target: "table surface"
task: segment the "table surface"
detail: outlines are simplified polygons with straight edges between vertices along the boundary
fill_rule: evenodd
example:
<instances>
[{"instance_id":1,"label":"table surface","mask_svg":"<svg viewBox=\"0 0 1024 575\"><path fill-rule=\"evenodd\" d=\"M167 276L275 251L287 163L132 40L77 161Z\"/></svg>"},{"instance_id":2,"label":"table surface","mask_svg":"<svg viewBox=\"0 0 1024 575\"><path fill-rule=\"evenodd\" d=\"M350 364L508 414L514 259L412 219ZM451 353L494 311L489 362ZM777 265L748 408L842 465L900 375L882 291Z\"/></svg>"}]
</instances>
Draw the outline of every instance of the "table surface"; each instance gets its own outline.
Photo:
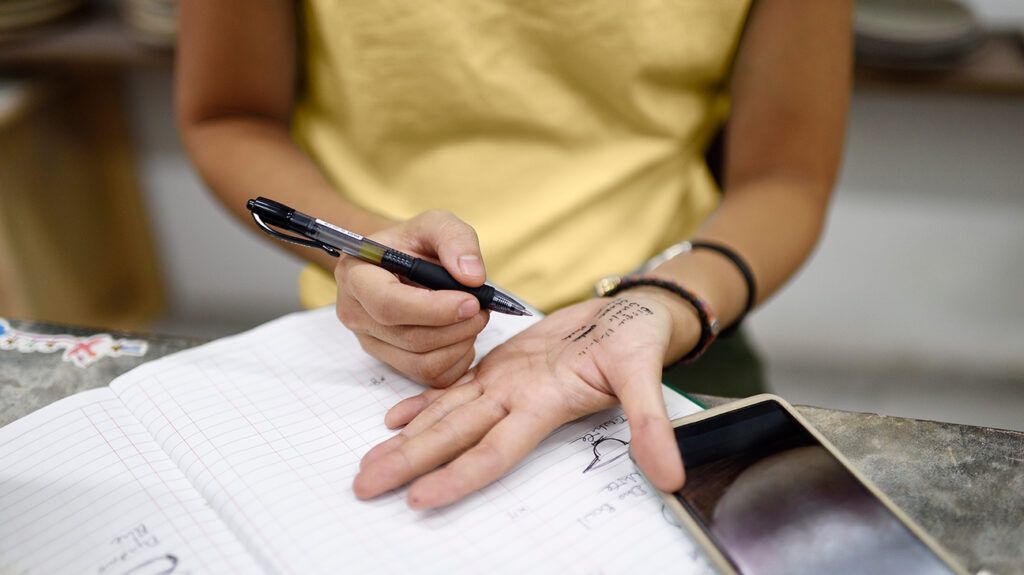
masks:
<instances>
[{"instance_id":1,"label":"table surface","mask_svg":"<svg viewBox=\"0 0 1024 575\"><path fill-rule=\"evenodd\" d=\"M861 471L972 572L983 570L995 574L1024 573L1024 433L1011 431L800 406L798 410L838 448L857 469ZM144 339L150 344L145 357L104 358L84 369L62 360L60 354L26 353L0 350L0 426L75 392L107 385L112 379L144 362L203 343L203 340L158 335L113 333L117 336ZM12 328L39 333L89 335L96 331L44 323L10 320ZM709 407L729 401L725 397L695 396Z\"/></svg>"}]
</instances>

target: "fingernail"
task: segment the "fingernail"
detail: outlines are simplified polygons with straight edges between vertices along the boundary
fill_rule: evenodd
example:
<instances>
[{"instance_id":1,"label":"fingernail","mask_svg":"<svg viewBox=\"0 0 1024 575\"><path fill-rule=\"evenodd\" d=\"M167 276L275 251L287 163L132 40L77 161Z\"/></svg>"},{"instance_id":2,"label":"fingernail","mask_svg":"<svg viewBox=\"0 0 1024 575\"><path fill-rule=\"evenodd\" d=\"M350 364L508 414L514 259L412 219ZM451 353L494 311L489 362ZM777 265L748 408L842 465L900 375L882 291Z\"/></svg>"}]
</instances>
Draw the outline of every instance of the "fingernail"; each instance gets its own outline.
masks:
<instances>
[{"instance_id":1,"label":"fingernail","mask_svg":"<svg viewBox=\"0 0 1024 575\"><path fill-rule=\"evenodd\" d=\"M482 263L479 257L470 255L459 256L459 266L462 273L471 276L483 276L484 272Z\"/></svg>"},{"instance_id":2,"label":"fingernail","mask_svg":"<svg viewBox=\"0 0 1024 575\"><path fill-rule=\"evenodd\" d=\"M458 309L458 319L463 320L467 319L475 315L478 311L479 307L475 300L470 299L463 302Z\"/></svg>"}]
</instances>

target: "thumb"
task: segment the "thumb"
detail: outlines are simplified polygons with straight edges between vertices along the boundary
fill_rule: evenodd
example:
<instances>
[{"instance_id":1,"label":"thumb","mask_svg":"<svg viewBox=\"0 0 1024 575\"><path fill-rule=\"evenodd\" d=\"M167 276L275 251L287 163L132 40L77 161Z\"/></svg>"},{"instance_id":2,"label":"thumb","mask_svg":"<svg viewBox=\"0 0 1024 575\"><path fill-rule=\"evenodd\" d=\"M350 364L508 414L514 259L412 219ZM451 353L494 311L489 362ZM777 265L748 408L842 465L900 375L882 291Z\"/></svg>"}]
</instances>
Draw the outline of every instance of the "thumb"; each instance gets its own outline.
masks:
<instances>
[{"instance_id":1,"label":"thumb","mask_svg":"<svg viewBox=\"0 0 1024 575\"><path fill-rule=\"evenodd\" d=\"M623 406L631 430L631 449L636 463L655 487L666 492L674 492L682 487L685 477L682 460L674 432L666 412L661 382L662 365L660 356L644 354L634 362L620 362L622 368L614 370L617 381L610 382Z\"/></svg>"},{"instance_id":2,"label":"thumb","mask_svg":"<svg viewBox=\"0 0 1024 575\"><path fill-rule=\"evenodd\" d=\"M478 286L483 284L486 278L486 274L476 232L471 226L451 213L444 211L433 211L424 213L417 227L417 234L422 242L436 254L442 266L460 283L471 286Z\"/></svg>"}]
</instances>

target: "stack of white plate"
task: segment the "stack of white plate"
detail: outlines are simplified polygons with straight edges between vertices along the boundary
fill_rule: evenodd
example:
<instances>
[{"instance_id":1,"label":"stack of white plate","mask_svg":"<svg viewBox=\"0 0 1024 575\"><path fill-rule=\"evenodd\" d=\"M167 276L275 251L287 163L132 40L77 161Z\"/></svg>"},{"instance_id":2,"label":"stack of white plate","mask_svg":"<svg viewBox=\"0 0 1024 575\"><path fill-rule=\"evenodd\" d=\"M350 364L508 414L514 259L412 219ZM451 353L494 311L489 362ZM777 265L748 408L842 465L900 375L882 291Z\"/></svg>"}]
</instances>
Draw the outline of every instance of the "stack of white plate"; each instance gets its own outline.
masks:
<instances>
[{"instance_id":1,"label":"stack of white plate","mask_svg":"<svg viewBox=\"0 0 1024 575\"><path fill-rule=\"evenodd\" d=\"M0 33L23 29L43 24L59 18L69 13L82 4L82 0L0 0Z\"/></svg>"},{"instance_id":2,"label":"stack of white plate","mask_svg":"<svg viewBox=\"0 0 1024 575\"><path fill-rule=\"evenodd\" d=\"M160 47L170 47L174 45L177 31L177 18L178 0L123 0L122 11L125 21L139 41L149 45Z\"/></svg>"},{"instance_id":3,"label":"stack of white plate","mask_svg":"<svg viewBox=\"0 0 1024 575\"><path fill-rule=\"evenodd\" d=\"M980 45L983 35L979 24L969 9L955 0L857 0L854 23L858 64L894 70L939 70L953 67Z\"/></svg>"}]
</instances>

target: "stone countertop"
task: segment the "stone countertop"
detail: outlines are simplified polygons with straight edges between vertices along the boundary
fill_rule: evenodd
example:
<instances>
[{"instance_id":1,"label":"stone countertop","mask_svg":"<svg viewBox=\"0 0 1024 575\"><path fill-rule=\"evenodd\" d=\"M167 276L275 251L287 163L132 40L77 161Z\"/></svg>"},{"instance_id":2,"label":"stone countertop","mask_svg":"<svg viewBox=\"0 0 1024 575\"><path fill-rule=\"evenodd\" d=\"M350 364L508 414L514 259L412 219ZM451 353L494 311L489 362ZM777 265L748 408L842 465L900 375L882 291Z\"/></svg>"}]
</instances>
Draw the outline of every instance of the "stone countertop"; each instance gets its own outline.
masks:
<instances>
[{"instance_id":1,"label":"stone countertop","mask_svg":"<svg viewBox=\"0 0 1024 575\"><path fill-rule=\"evenodd\" d=\"M800 406L799 411L818 429L863 473L972 572L983 570L993 574L1024 573L1024 434L1019 432ZM203 340L160 335L107 332L116 337L147 340L149 349L143 357L103 357L85 369L62 360L61 353L25 353L14 350L0 350L0 426L73 393L106 385L119 375L147 361L200 344ZM13 329L41 334L92 335L95 331L45 323L10 320ZM728 399L706 396L695 397L709 406L725 403Z\"/></svg>"}]
</instances>

